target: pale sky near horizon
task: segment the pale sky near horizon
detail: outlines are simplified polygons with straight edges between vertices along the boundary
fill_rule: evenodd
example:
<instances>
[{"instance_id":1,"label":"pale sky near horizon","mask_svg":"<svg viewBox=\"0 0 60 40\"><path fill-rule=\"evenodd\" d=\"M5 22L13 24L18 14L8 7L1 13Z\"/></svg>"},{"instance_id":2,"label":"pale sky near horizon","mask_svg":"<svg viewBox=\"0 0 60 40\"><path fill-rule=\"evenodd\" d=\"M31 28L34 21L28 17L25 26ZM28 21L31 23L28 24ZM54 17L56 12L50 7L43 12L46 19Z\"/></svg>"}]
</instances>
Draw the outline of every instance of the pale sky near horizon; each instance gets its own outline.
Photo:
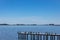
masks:
<instances>
[{"instance_id":1,"label":"pale sky near horizon","mask_svg":"<svg viewBox=\"0 0 60 40\"><path fill-rule=\"evenodd\" d=\"M0 0L0 23L10 23L11 24L20 23L24 24L22 23L27 24L34 24L32 23L37 24L48 24L49 23L60 24L60 0Z\"/></svg>"}]
</instances>

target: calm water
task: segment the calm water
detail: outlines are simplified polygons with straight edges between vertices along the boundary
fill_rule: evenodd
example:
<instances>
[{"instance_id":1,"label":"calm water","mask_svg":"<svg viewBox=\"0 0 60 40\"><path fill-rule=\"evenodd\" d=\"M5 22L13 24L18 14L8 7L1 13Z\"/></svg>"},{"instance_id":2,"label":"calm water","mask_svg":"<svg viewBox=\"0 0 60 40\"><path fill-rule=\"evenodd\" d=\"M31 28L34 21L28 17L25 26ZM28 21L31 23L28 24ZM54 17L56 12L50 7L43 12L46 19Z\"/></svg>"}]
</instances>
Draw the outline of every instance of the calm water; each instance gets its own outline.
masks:
<instances>
[{"instance_id":1,"label":"calm water","mask_svg":"<svg viewBox=\"0 0 60 40\"><path fill-rule=\"evenodd\" d=\"M30 32L28 31L32 32L30 31L35 32L53 32L59 34L60 34L60 26L0 26L0 40L18 40L17 32L22 31L27 31Z\"/></svg>"}]
</instances>

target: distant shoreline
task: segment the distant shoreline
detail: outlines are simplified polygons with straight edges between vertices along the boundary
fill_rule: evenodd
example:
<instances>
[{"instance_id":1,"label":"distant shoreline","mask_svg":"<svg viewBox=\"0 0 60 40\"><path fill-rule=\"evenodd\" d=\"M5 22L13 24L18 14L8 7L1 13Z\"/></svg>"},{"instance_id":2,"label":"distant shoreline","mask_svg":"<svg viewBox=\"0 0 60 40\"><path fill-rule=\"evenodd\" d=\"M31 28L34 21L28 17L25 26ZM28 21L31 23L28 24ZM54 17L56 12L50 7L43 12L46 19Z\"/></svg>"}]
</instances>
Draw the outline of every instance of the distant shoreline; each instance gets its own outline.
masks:
<instances>
[{"instance_id":1,"label":"distant shoreline","mask_svg":"<svg viewBox=\"0 0 60 40\"><path fill-rule=\"evenodd\" d=\"M60 26L60 25L56 24L0 24L0 26Z\"/></svg>"}]
</instances>

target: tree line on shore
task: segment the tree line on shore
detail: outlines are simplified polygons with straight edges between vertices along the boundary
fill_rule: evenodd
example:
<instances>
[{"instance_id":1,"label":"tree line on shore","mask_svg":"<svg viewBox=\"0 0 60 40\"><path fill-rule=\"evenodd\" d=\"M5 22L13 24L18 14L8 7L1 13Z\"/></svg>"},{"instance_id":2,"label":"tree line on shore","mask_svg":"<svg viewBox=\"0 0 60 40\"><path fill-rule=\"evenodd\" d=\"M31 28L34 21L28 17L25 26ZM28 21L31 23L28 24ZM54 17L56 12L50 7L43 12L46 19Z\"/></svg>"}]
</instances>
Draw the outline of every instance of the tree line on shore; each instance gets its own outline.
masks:
<instances>
[{"instance_id":1,"label":"tree line on shore","mask_svg":"<svg viewBox=\"0 0 60 40\"><path fill-rule=\"evenodd\" d=\"M1 25L10 25L21 26L60 26L60 25L56 24L8 24L4 23L6 24L0 24Z\"/></svg>"}]
</instances>

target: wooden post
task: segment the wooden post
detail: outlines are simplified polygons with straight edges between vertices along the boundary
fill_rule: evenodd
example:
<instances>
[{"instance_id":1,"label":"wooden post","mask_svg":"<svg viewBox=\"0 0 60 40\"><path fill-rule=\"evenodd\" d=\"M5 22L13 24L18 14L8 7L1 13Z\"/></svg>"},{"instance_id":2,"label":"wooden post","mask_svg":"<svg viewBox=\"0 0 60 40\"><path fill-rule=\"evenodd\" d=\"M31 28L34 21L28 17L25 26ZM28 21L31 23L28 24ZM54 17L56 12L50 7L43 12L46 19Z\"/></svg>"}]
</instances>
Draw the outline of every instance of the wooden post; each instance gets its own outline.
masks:
<instances>
[{"instance_id":1,"label":"wooden post","mask_svg":"<svg viewBox=\"0 0 60 40\"><path fill-rule=\"evenodd\" d=\"M30 36L31 40L32 40L32 32L30 32Z\"/></svg>"},{"instance_id":2,"label":"wooden post","mask_svg":"<svg viewBox=\"0 0 60 40\"><path fill-rule=\"evenodd\" d=\"M54 37L53 35L54 39L52 40L55 40L55 35Z\"/></svg>"},{"instance_id":3,"label":"wooden post","mask_svg":"<svg viewBox=\"0 0 60 40\"><path fill-rule=\"evenodd\" d=\"M40 40L42 40L42 35L40 35Z\"/></svg>"},{"instance_id":4,"label":"wooden post","mask_svg":"<svg viewBox=\"0 0 60 40\"><path fill-rule=\"evenodd\" d=\"M32 40L35 40L35 35L34 33L32 38L34 39Z\"/></svg>"},{"instance_id":5,"label":"wooden post","mask_svg":"<svg viewBox=\"0 0 60 40\"><path fill-rule=\"evenodd\" d=\"M35 37L36 40L39 40L39 35L38 33Z\"/></svg>"},{"instance_id":6,"label":"wooden post","mask_svg":"<svg viewBox=\"0 0 60 40\"><path fill-rule=\"evenodd\" d=\"M57 36L57 40L60 40L60 36Z\"/></svg>"},{"instance_id":7,"label":"wooden post","mask_svg":"<svg viewBox=\"0 0 60 40\"><path fill-rule=\"evenodd\" d=\"M50 39L50 40L54 40L54 38L51 34Z\"/></svg>"},{"instance_id":8,"label":"wooden post","mask_svg":"<svg viewBox=\"0 0 60 40\"><path fill-rule=\"evenodd\" d=\"M27 35L27 40L28 40L28 33Z\"/></svg>"},{"instance_id":9,"label":"wooden post","mask_svg":"<svg viewBox=\"0 0 60 40\"><path fill-rule=\"evenodd\" d=\"M46 36L44 34L43 36L43 40L46 40Z\"/></svg>"}]
</instances>

